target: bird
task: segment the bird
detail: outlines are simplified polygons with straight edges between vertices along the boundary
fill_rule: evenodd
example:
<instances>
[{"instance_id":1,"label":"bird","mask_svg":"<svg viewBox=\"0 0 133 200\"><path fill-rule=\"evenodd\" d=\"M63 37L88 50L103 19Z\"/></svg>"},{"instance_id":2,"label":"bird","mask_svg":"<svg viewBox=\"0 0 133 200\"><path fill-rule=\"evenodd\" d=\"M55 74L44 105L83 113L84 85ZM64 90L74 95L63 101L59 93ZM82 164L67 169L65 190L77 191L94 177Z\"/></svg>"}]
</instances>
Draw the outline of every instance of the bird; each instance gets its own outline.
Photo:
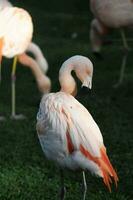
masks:
<instances>
[{"instance_id":1,"label":"bird","mask_svg":"<svg viewBox=\"0 0 133 200\"><path fill-rule=\"evenodd\" d=\"M38 137L43 151L47 159L52 161L59 166L60 170L61 180L61 184L60 199L64 200L65 196L65 191L63 171L65 169L69 169L74 171L81 170L83 175L83 181L84 187L83 200L87 199L86 198L87 186L85 175L85 171L89 171L97 176L102 177L105 184L111 192L111 184L113 179L117 187L118 178L117 174L114 169L110 162L106 152L106 148L103 142L103 138L100 130L98 126L87 109L80 103L76 99L72 94L76 95L76 83L74 79L71 74L73 70L76 74L76 75L81 82L83 87L91 89L92 85L93 68L93 64L87 57L79 55L75 55L66 60L62 65L59 71L59 80L61 88L59 92L51 93L43 95L37 115L37 119L36 128Z\"/></svg>"},{"instance_id":2,"label":"bird","mask_svg":"<svg viewBox=\"0 0 133 200\"><path fill-rule=\"evenodd\" d=\"M16 73L16 69L17 57L25 52L28 46L32 39L33 31L33 26L32 19L29 13L25 10L21 8L15 7L6 7L0 11L0 27L2 27L0 30L0 66L2 61L2 56L3 56L7 58L14 58L11 77L12 81L12 109L11 118L16 119L21 119L24 117L21 115L16 115L15 110L15 85Z\"/></svg>"},{"instance_id":3,"label":"bird","mask_svg":"<svg viewBox=\"0 0 133 200\"><path fill-rule=\"evenodd\" d=\"M48 69L48 63L46 59L43 54L43 53L38 45L32 41L28 46L26 50L26 52L28 52L32 53L35 58L36 61L41 69L43 73L46 73ZM13 4L7 0L0 0L0 10L1 10L7 7L13 7Z\"/></svg>"},{"instance_id":4,"label":"bird","mask_svg":"<svg viewBox=\"0 0 133 200\"><path fill-rule=\"evenodd\" d=\"M115 86L119 86L123 81L125 68L129 49L130 49L127 42L124 30L125 27L129 27L133 25L133 1L131 0L90 0L90 6L91 10L94 15L95 18L92 20L90 28L90 39L92 47L93 52L97 55L99 54L101 49L102 43L102 37L108 33L110 29L120 29L120 31L122 39L125 52L124 57L123 55L122 63L120 71L120 76L118 82Z\"/></svg>"}]
</instances>

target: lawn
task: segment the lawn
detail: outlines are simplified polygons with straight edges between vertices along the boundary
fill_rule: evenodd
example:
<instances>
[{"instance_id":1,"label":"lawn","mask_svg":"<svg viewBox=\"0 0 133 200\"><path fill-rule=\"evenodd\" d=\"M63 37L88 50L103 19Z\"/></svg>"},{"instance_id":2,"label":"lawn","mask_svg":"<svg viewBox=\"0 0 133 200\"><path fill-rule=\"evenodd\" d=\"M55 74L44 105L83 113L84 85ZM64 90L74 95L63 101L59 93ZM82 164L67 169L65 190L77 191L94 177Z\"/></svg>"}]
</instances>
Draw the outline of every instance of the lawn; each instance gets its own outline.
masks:
<instances>
[{"instance_id":1,"label":"lawn","mask_svg":"<svg viewBox=\"0 0 133 200\"><path fill-rule=\"evenodd\" d=\"M89 26L92 15L86 10L90 10L86 0L84 6L78 1L58 1L58 6L56 1L40 1L40 6L37 1L25 0L16 4L29 9L33 17L34 25L35 29L34 34L34 40L42 49L49 63L49 70L48 74L52 81L52 91L59 91L58 72L62 62L73 55L79 54L87 56L91 59L94 64L94 70L93 87L91 93L84 98L80 98L81 102L91 113L101 129L110 159L118 172L119 180L118 188L112 187L112 193L108 192L102 181L86 172L87 178L88 191L86 200L133 200L133 107L133 63L132 56L133 52L130 52L128 59L125 78L122 86L114 90L113 85L119 77L119 70L122 58L122 50L120 42L114 43L108 46L104 46L102 51L104 59L100 61L95 59L91 52L89 41ZM17 113L22 113L28 117L23 121L13 121L9 119L10 111L10 98L11 94L10 87L10 77L12 60L3 59L2 83L0 89L0 112L7 116L8 121L0 122L0 200L54 200L58 199L60 182L59 171L57 167L52 163L46 160L42 152L36 133L36 115L41 97L36 85L34 78L31 73L30 70L18 64L17 73ZM65 171L65 181L67 189L67 193L66 200L82 200L82 175L78 172L74 172ZM108 36L110 38L119 38L119 34L117 31ZM77 33L77 38L73 39L73 33ZM129 37L132 34L128 31L127 33Z\"/></svg>"}]
</instances>

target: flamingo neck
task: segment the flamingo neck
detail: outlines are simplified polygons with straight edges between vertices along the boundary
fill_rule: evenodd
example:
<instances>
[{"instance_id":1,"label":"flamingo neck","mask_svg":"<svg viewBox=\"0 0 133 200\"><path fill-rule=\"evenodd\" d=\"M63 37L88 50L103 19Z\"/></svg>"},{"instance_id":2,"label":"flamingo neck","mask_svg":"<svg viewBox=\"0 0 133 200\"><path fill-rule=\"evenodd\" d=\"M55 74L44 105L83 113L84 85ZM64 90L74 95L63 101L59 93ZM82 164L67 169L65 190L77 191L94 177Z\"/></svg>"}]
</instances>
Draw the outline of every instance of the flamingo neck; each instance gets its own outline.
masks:
<instances>
[{"instance_id":1,"label":"flamingo neck","mask_svg":"<svg viewBox=\"0 0 133 200\"><path fill-rule=\"evenodd\" d=\"M75 81L71 74L71 73L74 69L73 65L63 65L65 66L61 67L59 74L59 80L61 88L61 90L60 91L70 94L74 96L76 96L77 92L77 86Z\"/></svg>"},{"instance_id":2,"label":"flamingo neck","mask_svg":"<svg viewBox=\"0 0 133 200\"><path fill-rule=\"evenodd\" d=\"M43 93L48 92L50 88L50 83L51 85L49 78L44 74L43 74L36 61L32 58L26 54L25 53L21 55L20 54L18 58L20 63L30 68L32 72L35 77L39 90Z\"/></svg>"},{"instance_id":3,"label":"flamingo neck","mask_svg":"<svg viewBox=\"0 0 133 200\"><path fill-rule=\"evenodd\" d=\"M45 72L46 73L48 69L48 64L44 56L43 55L42 51L41 50L38 45L34 44L36 43L31 42L28 47L27 50L28 51L32 53L34 54L32 55L34 55L36 60L39 65L40 69L41 67L42 72Z\"/></svg>"}]
</instances>

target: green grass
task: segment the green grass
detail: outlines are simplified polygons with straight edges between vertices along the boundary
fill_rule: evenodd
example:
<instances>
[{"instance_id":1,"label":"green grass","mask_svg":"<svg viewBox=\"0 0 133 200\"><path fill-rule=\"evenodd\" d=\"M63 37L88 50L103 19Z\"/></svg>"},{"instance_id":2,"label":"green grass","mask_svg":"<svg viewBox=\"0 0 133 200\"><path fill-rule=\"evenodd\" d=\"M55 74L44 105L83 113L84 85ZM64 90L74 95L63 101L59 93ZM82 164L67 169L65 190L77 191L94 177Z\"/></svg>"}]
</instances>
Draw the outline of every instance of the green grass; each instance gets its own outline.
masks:
<instances>
[{"instance_id":1,"label":"green grass","mask_svg":"<svg viewBox=\"0 0 133 200\"><path fill-rule=\"evenodd\" d=\"M132 123L133 115L132 105L133 99L133 70L132 51L129 55L124 82L120 88L114 89L112 86L117 80L122 57L122 52L118 45L121 45L115 43L109 46L105 46L102 51L105 59L101 61L95 60L92 54L89 43L89 24L90 16L85 13L81 15L77 14L68 14L43 12L43 8L36 7L35 2L31 8L31 4L28 0L30 9L34 17L35 32L34 39L41 47L49 63L49 75L52 80L52 90L57 92L59 88L58 77L58 71L63 61L72 55L79 54L87 56L94 62L94 69L93 88L90 94L85 98L80 100L89 110L100 127L104 138L104 142L107 148L110 159L117 171L120 178L117 191L114 186L111 195L108 191L101 180L87 173L87 178L88 190L86 200L132 200L133 196L133 192L132 188L133 182L133 121ZM7 116L8 121L0 123L0 200L54 200L58 199L59 186L60 182L58 170L52 163L46 160L42 152L37 136L35 127L36 123L36 115L41 97L39 93L34 79L29 69L23 67L19 64L17 70L17 112L25 114L28 118L23 121L13 121L9 119L10 111L10 84L11 60L4 59L3 66L3 77L2 84L0 88L0 111ZM66 171L65 176L65 181L67 189L67 193L66 200L78 200L82 199L81 182L82 178L80 172L70 172ZM78 33L77 39L72 39L71 36L74 32ZM110 37L115 37L119 33L113 33ZM40 15L36 14L40 11ZM59 9L55 8L56 12Z\"/></svg>"}]
</instances>

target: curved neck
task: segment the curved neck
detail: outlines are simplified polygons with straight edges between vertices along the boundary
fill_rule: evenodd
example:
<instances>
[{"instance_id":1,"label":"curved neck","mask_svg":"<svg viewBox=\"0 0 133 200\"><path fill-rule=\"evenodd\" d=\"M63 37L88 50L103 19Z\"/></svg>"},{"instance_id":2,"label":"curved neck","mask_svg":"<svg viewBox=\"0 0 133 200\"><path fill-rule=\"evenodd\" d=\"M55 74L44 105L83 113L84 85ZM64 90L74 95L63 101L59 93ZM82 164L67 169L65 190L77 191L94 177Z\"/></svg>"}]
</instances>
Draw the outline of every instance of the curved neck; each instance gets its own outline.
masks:
<instances>
[{"instance_id":1,"label":"curved neck","mask_svg":"<svg viewBox=\"0 0 133 200\"><path fill-rule=\"evenodd\" d=\"M29 52L31 52L34 56L38 64L42 71L42 72L46 73L48 69L48 65L47 61L44 56L41 50L38 45L34 44L36 43L31 42L28 47L26 51Z\"/></svg>"},{"instance_id":2,"label":"curved neck","mask_svg":"<svg viewBox=\"0 0 133 200\"><path fill-rule=\"evenodd\" d=\"M72 70L74 70L74 69L73 65L69 64L71 65L65 65L64 63L59 72L59 80L61 88L61 90L59 90L70 94L74 96L76 96L77 90L77 86L75 81L71 74Z\"/></svg>"},{"instance_id":3,"label":"curved neck","mask_svg":"<svg viewBox=\"0 0 133 200\"><path fill-rule=\"evenodd\" d=\"M35 77L39 90L44 93L48 88L45 88L48 86L49 88L48 84L49 84L49 80L47 76L44 74L43 74L36 61L32 58L26 54L25 53L20 55L19 54L18 59L21 64L30 68L32 72Z\"/></svg>"},{"instance_id":4,"label":"curved neck","mask_svg":"<svg viewBox=\"0 0 133 200\"><path fill-rule=\"evenodd\" d=\"M25 53L18 56L19 61L21 64L26 66L30 68L32 71L37 81L42 75L43 77L43 75L36 61L32 58L26 54Z\"/></svg>"}]
</instances>

